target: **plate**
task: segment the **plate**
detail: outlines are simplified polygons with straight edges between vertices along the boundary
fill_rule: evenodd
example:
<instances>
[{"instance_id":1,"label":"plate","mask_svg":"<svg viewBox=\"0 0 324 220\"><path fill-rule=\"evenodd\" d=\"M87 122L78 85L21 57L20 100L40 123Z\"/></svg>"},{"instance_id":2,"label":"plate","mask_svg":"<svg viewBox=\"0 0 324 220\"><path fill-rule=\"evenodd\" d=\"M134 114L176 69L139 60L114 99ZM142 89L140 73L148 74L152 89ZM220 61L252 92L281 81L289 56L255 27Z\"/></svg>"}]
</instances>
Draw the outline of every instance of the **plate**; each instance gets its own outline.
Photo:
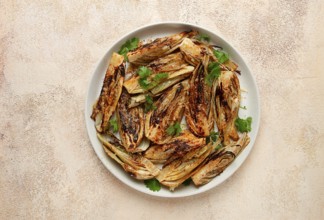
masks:
<instances>
[{"instance_id":1,"label":"plate","mask_svg":"<svg viewBox=\"0 0 324 220\"><path fill-rule=\"evenodd\" d=\"M254 144L258 132L260 117L259 96L257 86L249 68L238 51L231 46L225 39L209 30L200 26L184 23L158 23L142 27L120 38L106 53L99 62L96 67L89 85L86 99L85 114L86 128L92 145L97 155L107 169L118 179L130 187L141 192L158 197L184 197L202 193L207 191L219 185L231 176L242 164L248 156ZM241 88L247 92L242 92L242 97L241 106L247 106L246 110L240 108L239 116L245 118L249 116L253 117L252 130L249 134L251 140L249 144L226 170L207 184L196 188L192 183L189 187L182 185L173 192L169 191L166 187L162 187L160 191L156 192L150 191L143 182L135 179L130 176L114 161L105 154L101 144L97 138L94 122L90 117L92 111L92 107L94 103L99 96L106 70L110 59L113 52L118 50L125 41L133 37L137 37L142 40L145 39L153 39L184 31L187 30L197 30L210 36L211 42L223 48L238 65L241 72L239 76Z\"/></svg>"}]
</instances>

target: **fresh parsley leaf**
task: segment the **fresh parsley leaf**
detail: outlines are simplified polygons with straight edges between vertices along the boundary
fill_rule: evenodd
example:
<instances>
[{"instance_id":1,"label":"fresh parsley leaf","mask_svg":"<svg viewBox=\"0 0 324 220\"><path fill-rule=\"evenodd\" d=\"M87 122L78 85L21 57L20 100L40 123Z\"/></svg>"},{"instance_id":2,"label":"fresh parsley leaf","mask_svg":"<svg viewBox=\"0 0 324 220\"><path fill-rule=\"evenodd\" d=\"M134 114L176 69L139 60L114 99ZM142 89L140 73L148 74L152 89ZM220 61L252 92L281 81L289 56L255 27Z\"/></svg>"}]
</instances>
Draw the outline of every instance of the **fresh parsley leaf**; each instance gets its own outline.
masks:
<instances>
[{"instance_id":1,"label":"fresh parsley leaf","mask_svg":"<svg viewBox=\"0 0 324 220\"><path fill-rule=\"evenodd\" d=\"M168 78L168 74L166 73L159 73L154 76L153 79L149 80L148 77L151 75L152 71L148 68L144 66L141 66L138 71L139 78L138 81L141 87L145 90L149 89L156 86L162 80Z\"/></svg>"},{"instance_id":2,"label":"fresh parsley leaf","mask_svg":"<svg viewBox=\"0 0 324 220\"><path fill-rule=\"evenodd\" d=\"M164 79L168 78L168 74L166 73L159 73L155 75L153 79L153 81L159 82L160 81Z\"/></svg>"},{"instance_id":3,"label":"fresh parsley leaf","mask_svg":"<svg viewBox=\"0 0 324 220\"><path fill-rule=\"evenodd\" d=\"M217 58L219 63L223 63L227 61L229 59L229 55L225 52L220 50L214 50L213 52L214 54Z\"/></svg>"},{"instance_id":4,"label":"fresh parsley leaf","mask_svg":"<svg viewBox=\"0 0 324 220\"><path fill-rule=\"evenodd\" d=\"M147 113L148 111L156 109L156 106L154 105L153 98L151 96L147 95L145 97L146 102L144 104L144 112Z\"/></svg>"},{"instance_id":5,"label":"fresh parsley leaf","mask_svg":"<svg viewBox=\"0 0 324 220\"><path fill-rule=\"evenodd\" d=\"M235 125L240 132L250 132L251 130L252 117L249 117L245 119L242 119L238 117L235 121Z\"/></svg>"},{"instance_id":6,"label":"fresh parsley leaf","mask_svg":"<svg viewBox=\"0 0 324 220\"><path fill-rule=\"evenodd\" d=\"M192 181L191 178L187 178L189 179L185 180L182 184L186 186L189 186L190 185Z\"/></svg>"},{"instance_id":7,"label":"fresh parsley leaf","mask_svg":"<svg viewBox=\"0 0 324 220\"><path fill-rule=\"evenodd\" d=\"M113 118L109 120L110 127L111 127L114 133L116 133L118 130L118 126L117 119L115 118Z\"/></svg>"},{"instance_id":8,"label":"fresh parsley leaf","mask_svg":"<svg viewBox=\"0 0 324 220\"><path fill-rule=\"evenodd\" d=\"M155 179L144 180L144 182L147 188L148 188L152 191L156 192L160 190L161 189L161 185L159 181L158 180L154 178Z\"/></svg>"},{"instance_id":9,"label":"fresh parsley leaf","mask_svg":"<svg viewBox=\"0 0 324 220\"><path fill-rule=\"evenodd\" d=\"M139 84L143 89L147 90L150 86L150 82L145 78L142 78L138 79Z\"/></svg>"},{"instance_id":10,"label":"fresh parsley leaf","mask_svg":"<svg viewBox=\"0 0 324 220\"><path fill-rule=\"evenodd\" d=\"M174 124L169 126L166 131L168 135L173 136L178 136L181 132L182 131L181 126L179 122L177 122Z\"/></svg>"},{"instance_id":11,"label":"fresh parsley leaf","mask_svg":"<svg viewBox=\"0 0 324 220\"><path fill-rule=\"evenodd\" d=\"M210 42L210 37L206 34L202 34L204 33L200 34L196 37L197 40L202 41Z\"/></svg>"},{"instance_id":12,"label":"fresh parsley leaf","mask_svg":"<svg viewBox=\"0 0 324 220\"><path fill-rule=\"evenodd\" d=\"M210 64L209 62L208 68L208 72L211 72L214 68L218 68L219 67L219 63L217 62L211 62Z\"/></svg>"},{"instance_id":13,"label":"fresh parsley leaf","mask_svg":"<svg viewBox=\"0 0 324 220\"><path fill-rule=\"evenodd\" d=\"M216 142L219 136L219 133L214 131L211 131L210 135L206 137L206 144L207 144L212 141L214 144Z\"/></svg>"},{"instance_id":14,"label":"fresh parsley leaf","mask_svg":"<svg viewBox=\"0 0 324 220\"><path fill-rule=\"evenodd\" d=\"M140 39L135 37L133 38L128 40L123 44L118 52L119 54L124 56L125 60L128 60L127 55L128 52L138 47L139 40Z\"/></svg>"},{"instance_id":15,"label":"fresh parsley leaf","mask_svg":"<svg viewBox=\"0 0 324 220\"><path fill-rule=\"evenodd\" d=\"M137 72L140 78L148 78L146 77L150 76L151 72L152 71L148 68L144 66L143 66L139 67L139 68Z\"/></svg>"},{"instance_id":16,"label":"fresh parsley leaf","mask_svg":"<svg viewBox=\"0 0 324 220\"><path fill-rule=\"evenodd\" d=\"M222 148L223 147L222 144L218 144L215 148L216 151Z\"/></svg>"},{"instance_id":17,"label":"fresh parsley leaf","mask_svg":"<svg viewBox=\"0 0 324 220\"><path fill-rule=\"evenodd\" d=\"M205 77L205 83L210 86L212 86L213 83L215 79L219 78L219 77L221 73L221 69L218 63L214 62L213 62L208 65L208 70L209 74Z\"/></svg>"}]
</instances>

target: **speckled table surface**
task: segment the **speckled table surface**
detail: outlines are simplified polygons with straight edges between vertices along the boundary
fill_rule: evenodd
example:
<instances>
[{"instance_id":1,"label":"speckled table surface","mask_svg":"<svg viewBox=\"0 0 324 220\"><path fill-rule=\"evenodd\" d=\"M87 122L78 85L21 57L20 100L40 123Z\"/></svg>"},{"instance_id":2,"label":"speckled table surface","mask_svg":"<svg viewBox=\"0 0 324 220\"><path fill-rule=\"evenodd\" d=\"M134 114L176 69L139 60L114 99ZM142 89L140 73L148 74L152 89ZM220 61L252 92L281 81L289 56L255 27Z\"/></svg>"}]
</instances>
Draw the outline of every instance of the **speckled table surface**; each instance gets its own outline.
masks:
<instances>
[{"instance_id":1,"label":"speckled table surface","mask_svg":"<svg viewBox=\"0 0 324 220\"><path fill-rule=\"evenodd\" d=\"M324 219L324 146L323 85L324 76L321 65L324 59L324 1L263 0L225 1L81 1L11 1L0 1L0 189L0 219L177 219L310 219ZM229 180L205 194L181 199L160 199L141 194L120 183L101 163L90 144L86 131L84 119L84 105L88 84L96 64L110 46L121 36L140 26L165 20L179 21L202 25L223 36L237 48L250 66L259 88L261 101L261 124L258 137L251 154L239 170Z\"/></svg>"}]
</instances>

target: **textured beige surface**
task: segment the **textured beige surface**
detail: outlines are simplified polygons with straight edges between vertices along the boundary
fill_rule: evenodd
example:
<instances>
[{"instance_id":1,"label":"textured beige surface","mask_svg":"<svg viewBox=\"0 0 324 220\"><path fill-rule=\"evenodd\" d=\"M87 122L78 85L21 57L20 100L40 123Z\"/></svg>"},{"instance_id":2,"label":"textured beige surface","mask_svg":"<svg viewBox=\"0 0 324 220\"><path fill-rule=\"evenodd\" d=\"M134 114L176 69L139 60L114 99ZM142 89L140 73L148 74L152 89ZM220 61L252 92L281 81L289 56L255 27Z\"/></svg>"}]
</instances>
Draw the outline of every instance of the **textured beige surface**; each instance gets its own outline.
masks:
<instances>
[{"instance_id":1,"label":"textured beige surface","mask_svg":"<svg viewBox=\"0 0 324 220\"><path fill-rule=\"evenodd\" d=\"M202 1L66 1L11 1L0 1L0 219L130 219L230 219L324 219L324 115L323 94L324 89L322 65L324 61L324 3L319 0L276 0L214 1L210 3ZM222 35L240 51L250 66L259 86L261 101L261 127L255 146L243 166L226 182L205 194L183 199L159 199L138 193L121 183L107 171L95 154L88 139L83 116L86 90L96 64L113 42L131 30L147 24L166 20L181 21L202 25Z\"/></svg>"}]
</instances>

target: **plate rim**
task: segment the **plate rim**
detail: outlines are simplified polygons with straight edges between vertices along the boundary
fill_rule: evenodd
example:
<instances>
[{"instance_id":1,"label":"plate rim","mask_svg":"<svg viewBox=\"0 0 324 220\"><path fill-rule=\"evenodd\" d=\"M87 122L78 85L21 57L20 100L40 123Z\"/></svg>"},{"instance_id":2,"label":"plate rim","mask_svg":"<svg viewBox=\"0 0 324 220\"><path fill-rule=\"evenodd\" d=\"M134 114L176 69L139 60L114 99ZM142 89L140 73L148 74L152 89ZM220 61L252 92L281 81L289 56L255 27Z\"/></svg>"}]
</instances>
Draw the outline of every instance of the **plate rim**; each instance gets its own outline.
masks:
<instances>
[{"instance_id":1,"label":"plate rim","mask_svg":"<svg viewBox=\"0 0 324 220\"><path fill-rule=\"evenodd\" d=\"M135 191L143 193L152 196L162 198L182 198L202 194L213 189L222 184L236 173L249 156L254 146L259 133L261 113L260 104L260 98L258 86L254 77L252 73L251 69L243 57L237 49L225 38L219 33L215 31L210 31L210 29L204 26L185 22L167 21L165 22L161 22L151 23L147 25L141 26L125 34L114 41L112 43L107 49L96 64L93 71L91 73L89 82L87 88L86 96L84 113L86 125L87 134L93 149L103 165L116 179ZM147 189L143 182L143 187L139 188L135 185L131 185L125 182L110 169L103 160L107 158L102 157L99 151L96 147L92 135L90 137L89 126L94 126L94 124L90 125L88 111L89 105L88 101L90 96L91 85L95 82L95 75L101 63L105 61L105 58L112 49L118 43L123 39L128 38L138 31L143 31L147 29L155 27L160 25L167 26L175 25L184 26L189 26L195 29L201 29L211 33L215 35L227 44L240 58L243 62L251 77L252 83L254 86L257 103L256 107L257 111L257 119L252 119L257 122L254 128L255 132L255 138L250 142L248 146L251 145L250 148L245 148L244 151L246 151L246 155L241 162L233 172L225 179L219 183L215 185L205 185L205 189L201 190L197 187L195 191L185 194L177 194L176 190L170 195L163 194L158 192L154 192Z\"/></svg>"}]
</instances>

